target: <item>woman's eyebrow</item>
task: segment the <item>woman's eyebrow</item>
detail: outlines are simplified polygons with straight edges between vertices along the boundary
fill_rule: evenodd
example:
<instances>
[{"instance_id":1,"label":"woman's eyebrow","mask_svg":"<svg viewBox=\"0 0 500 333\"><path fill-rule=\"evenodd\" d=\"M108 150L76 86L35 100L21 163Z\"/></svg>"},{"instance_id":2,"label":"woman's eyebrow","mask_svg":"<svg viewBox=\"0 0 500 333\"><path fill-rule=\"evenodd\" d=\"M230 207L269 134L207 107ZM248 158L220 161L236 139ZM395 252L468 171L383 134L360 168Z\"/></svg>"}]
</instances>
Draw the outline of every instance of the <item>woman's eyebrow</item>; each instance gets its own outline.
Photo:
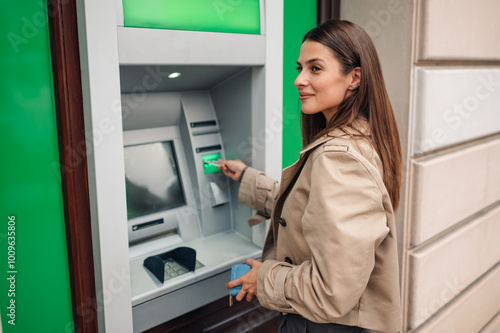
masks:
<instances>
[{"instance_id":1,"label":"woman's eyebrow","mask_svg":"<svg viewBox=\"0 0 500 333\"><path fill-rule=\"evenodd\" d=\"M312 59L311 59L307 61L306 60L306 64L309 64L317 61L324 62L326 62L320 58L314 58ZM298 65L302 65L301 64L298 60L297 63Z\"/></svg>"}]
</instances>

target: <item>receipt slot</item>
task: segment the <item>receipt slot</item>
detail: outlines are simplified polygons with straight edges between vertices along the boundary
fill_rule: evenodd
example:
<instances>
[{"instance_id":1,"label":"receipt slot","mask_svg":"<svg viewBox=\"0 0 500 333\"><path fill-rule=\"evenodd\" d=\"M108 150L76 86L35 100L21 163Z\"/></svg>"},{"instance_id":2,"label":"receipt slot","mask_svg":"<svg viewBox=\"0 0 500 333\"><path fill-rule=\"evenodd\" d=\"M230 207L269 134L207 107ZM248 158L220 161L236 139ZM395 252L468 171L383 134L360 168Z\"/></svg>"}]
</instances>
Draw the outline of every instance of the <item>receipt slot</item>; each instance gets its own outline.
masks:
<instances>
[{"instance_id":1,"label":"receipt slot","mask_svg":"<svg viewBox=\"0 0 500 333\"><path fill-rule=\"evenodd\" d=\"M229 199L227 191L222 190L220 187L217 183L213 182L210 182L210 195L212 204L212 208L217 206L229 203Z\"/></svg>"}]
</instances>

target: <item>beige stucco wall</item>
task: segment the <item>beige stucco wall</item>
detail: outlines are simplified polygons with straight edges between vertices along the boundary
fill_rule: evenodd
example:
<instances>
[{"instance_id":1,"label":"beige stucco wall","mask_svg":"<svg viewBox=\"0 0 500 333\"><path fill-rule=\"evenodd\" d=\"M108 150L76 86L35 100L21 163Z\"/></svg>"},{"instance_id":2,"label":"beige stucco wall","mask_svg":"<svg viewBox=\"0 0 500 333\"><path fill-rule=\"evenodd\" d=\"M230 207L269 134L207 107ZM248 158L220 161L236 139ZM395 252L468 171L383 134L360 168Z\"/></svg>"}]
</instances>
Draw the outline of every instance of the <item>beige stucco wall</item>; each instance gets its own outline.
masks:
<instances>
[{"instance_id":1,"label":"beige stucco wall","mask_svg":"<svg viewBox=\"0 0 500 333\"><path fill-rule=\"evenodd\" d=\"M402 281L402 301L404 313L402 332L496 332L500 324L500 178L500 22L500 2L495 0L342 0L341 5L341 17L359 24L371 35L380 55L388 90L396 113L406 160L404 198L398 212L398 232L400 246Z\"/></svg>"},{"instance_id":2,"label":"beige stucco wall","mask_svg":"<svg viewBox=\"0 0 500 333\"><path fill-rule=\"evenodd\" d=\"M456 60L498 60L500 56L500 40L499 36L500 24L498 17L500 13L500 1L496 0L420 0L417 9L416 26L419 39L415 40L416 51L418 60L441 60L445 61Z\"/></svg>"}]
</instances>

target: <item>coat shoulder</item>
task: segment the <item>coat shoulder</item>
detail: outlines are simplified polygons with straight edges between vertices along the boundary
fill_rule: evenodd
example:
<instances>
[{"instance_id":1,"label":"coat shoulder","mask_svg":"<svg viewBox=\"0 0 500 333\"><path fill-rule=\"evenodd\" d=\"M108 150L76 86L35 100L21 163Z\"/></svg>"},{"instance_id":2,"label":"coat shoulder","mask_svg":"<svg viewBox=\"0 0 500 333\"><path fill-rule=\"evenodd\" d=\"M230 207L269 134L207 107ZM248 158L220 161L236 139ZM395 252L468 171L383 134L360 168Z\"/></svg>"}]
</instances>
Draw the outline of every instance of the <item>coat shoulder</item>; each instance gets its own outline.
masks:
<instances>
[{"instance_id":1,"label":"coat shoulder","mask_svg":"<svg viewBox=\"0 0 500 333\"><path fill-rule=\"evenodd\" d=\"M350 155L358 161L358 165L369 170L373 177L380 181L383 179L383 169L381 160L373 145L367 137L343 135L344 136L335 136L319 145L312 150L310 158L313 163L322 153L342 153Z\"/></svg>"}]
</instances>

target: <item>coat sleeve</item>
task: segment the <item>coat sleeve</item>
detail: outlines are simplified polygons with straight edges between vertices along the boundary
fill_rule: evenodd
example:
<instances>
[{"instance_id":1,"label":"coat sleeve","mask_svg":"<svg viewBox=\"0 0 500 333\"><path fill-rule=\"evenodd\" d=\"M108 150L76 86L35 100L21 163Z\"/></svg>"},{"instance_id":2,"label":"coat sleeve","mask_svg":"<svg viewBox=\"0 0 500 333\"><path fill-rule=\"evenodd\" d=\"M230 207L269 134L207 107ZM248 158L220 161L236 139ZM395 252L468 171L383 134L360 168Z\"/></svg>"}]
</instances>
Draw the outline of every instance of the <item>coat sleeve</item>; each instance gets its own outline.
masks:
<instances>
[{"instance_id":1,"label":"coat sleeve","mask_svg":"<svg viewBox=\"0 0 500 333\"><path fill-rule=\"evenodd\" d=\"M334 151L322 151L313 162L311 177L311 189L307 205L302 220L302 226L304 237L310 249L311 257L298 266L274 260L269 260L263 263L258 273L258 300L264 307L284 312L297 313L313 321L322 323L335 321L357 307L361 296L366 287L375 265L375 251L389 232L382 196L382 190L373 176L358 157L348 152Z\"/></svg>"},{"instance_id":2,"label":"coat sleeve","mask_svg":"<svg viewBox=\"0 0 500 333\"><path fill-rule=\"evenodd\" d=\"M256 210L257 212L256 216L251 217L249 221L250 226L256 224L270 217L274 201L279 191L279 183L275 180L267 176L263 173L248 166L243 176L239 189L239 202L248 206Z\"/></svg>"}]
</instances>

